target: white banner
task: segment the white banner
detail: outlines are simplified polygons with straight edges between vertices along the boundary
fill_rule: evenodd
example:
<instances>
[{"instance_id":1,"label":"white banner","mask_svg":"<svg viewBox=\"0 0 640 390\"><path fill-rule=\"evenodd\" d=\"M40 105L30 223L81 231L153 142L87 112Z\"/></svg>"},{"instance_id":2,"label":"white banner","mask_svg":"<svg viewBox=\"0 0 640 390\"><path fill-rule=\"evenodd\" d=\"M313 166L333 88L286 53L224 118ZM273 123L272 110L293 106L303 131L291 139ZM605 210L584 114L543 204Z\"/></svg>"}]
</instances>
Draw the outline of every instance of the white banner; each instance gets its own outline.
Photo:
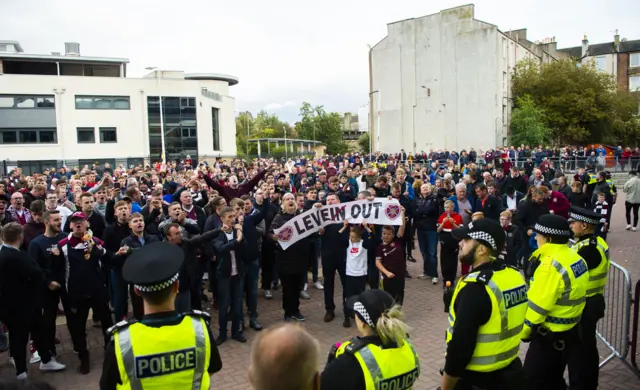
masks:
<instances>
[{"instance_id":1,"label":"white banner","mask_svg":"<svg viewBox=\"0 0 640 390\"><path fill-rule=\"evenodd\" d=\"M368 223L379 225L402 225L400 204L396 199L376 198L371 201L365 200L355 201L333 205L324 205L320 208L315 207L293 218L280 228L274 231L278 238L279 245L285 250L294 243L316 232L321 228L327 225L337 223L343 223L345 219L353 224L359 224L364 220Z\"/></svg>"}]
</instances>

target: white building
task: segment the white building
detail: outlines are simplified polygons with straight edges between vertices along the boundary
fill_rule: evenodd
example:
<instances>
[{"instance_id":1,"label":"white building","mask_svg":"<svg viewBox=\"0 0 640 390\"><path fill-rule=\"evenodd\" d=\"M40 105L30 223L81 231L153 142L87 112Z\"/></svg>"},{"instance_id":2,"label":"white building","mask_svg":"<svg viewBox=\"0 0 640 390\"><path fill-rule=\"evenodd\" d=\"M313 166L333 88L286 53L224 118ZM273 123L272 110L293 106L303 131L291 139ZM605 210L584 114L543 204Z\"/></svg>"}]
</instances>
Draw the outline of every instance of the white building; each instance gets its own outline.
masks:
<instances>
[{"instance_id":1,"label":"white building","mask_svg":"<svg viewBox=\"0 0 640 390\"><path fill-rule=\"evenodd\" d=\"M65 43L65 54L36 55L24 53L19 43L14 41L0 41L0 156L10 164L23 167L27 172L42 171L43 167L59 166L63 163L70 167L98 162L129 165L162 160L163 144L167 160L183 159L189 154L194 161L217 156L232 156L236 155L234 109L236 100L229 95L229 87L238 83L238 79L232 76L206 73L186 74L181 71L155 70L141 78L126 78L128 59L80 56L78 43ZM160 112L160 95L162 99L162 116ZM161 132L161 118L165 129Z\"/></svg>"},{"instance_id":2,"label":"white building","mask_svg":"<svg viewBox=\"0 0 640 390\"><path fill-rule=\"evenodd\" d=\"M511 107L510 75L516 63L523 58L536 58L541 62L549 62L563 55L556 52L555 39L548 39L541 43L534 43L526 40L526 30L503 32L494 25L474 19L474 5L465 5L423 17L388 23L388 35L370 49L370 123L374 151L398 152L402 149L410 153L442 148L459 150L471 147L486 148L506 145Z\"/></svg>"}]
</instances>

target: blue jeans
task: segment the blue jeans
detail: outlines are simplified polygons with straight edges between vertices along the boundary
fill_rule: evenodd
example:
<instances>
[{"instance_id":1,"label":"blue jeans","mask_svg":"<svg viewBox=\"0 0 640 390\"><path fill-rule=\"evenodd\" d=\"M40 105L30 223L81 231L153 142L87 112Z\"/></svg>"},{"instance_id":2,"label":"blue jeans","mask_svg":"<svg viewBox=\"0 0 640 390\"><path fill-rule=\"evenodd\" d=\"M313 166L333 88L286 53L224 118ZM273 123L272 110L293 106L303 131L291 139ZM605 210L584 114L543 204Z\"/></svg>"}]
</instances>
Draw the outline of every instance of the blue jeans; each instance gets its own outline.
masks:
<instances>
[{"instance_id":1,"label":"blue jeans","mask_svg":"<svg viewBox=\"0 0 640 390\"><path fill-rule=\"evenodd\" d=\"M258 290L258 283L260 267L259 260L257 259L246 267L246 274L245 278L246 286L246 302L250 317L251 320L256 320L258 316L257 310Z\"/></svg>"},{"instance_id":2,"label":"blue jeans","mask_svg":"<svg viewBox=\"0 0 640 390\"><path fill-rule=\"evenodd\" d=\"M122 319L126 318L128 314L128 286L123 278L120 270L110 270L110 286L111 300L114 310L115 323L122 321Z\"/></svg>"},{"instance_id":3,"label":"blue jeans","mask_svg":"<svg viewBox=\"0 0 640 390\"><path fill-rule=\"evenodd\" d=\"M220 333L219 337L223 338L227 337L227 313L230 307L231 308L232 320L232 328L231 330L232 336L241 333L240 323L242 319L242 306L243 284L243 279L238 275L222 278L218 274L219 313L219 323Z\"/></svg>"},{"instance_id":4,"label":"blue jeans","mask_svg":"<svg viewBox=\"0 0 640 390\"><path fill-rule=\"evenodd\" d=\"M436 230L428 230L418 229L417 231L419 248L423 259L423 270L424 274L430 277L438 277L438 271L437 267L438 265L437 252L438 236Z\"/></svg>"}]
</instances>

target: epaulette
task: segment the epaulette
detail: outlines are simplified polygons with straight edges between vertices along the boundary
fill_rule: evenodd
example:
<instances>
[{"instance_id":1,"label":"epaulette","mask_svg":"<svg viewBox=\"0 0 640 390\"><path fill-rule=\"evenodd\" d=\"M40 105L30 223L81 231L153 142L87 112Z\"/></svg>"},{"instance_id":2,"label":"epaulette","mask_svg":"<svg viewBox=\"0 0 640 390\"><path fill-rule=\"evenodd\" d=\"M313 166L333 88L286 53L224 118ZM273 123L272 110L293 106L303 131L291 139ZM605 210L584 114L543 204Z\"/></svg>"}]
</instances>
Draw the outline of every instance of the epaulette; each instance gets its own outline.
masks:
<instances>
[{"instance_id":1,"label":"epaulette","mask_svg":"<svg viewBox=\"0 0 640 390\"><path fill-rule=\"evenodd\" d=\"M480 282L484 284L488 284L492 277L494 272L492 269L489 269L480 271L476 279L476 281Z\"/></svg>"},{"instance_id":2,"label":"epaulette","mask_svg":"<svg viewBox=\"0 0 640 390\"><path fill-rule=\"evenodd\" d=\"M589 245L592 246L597 246L598 244L597 236L594 235L589 238Z\"/></svg>"},{"instance_id":3,"label":"epaulette","mask_svg":"<svg viewBox=\"0 0 640 390\"><path fill-rule=\"evenodd\" d=\"M367 341L359 338L355 338L349 341L351 342L345 348L345 353L353 356L357 352L361 349L368 345L370 343Z\"/></svg>"},{"instance_id":4,"label":"epaulette","mask_svg":"<svg viewBox=\"0 0 640 390\"><path fill-rule=\"evenodd\" d=\"M210 321L211 317L212 316L208 313L203 311L197 310L192 310L181 314L184 316L189 316L202 318L206 320L206 321Z\"/></svg>"},{"instance_id":5,"label":"epaulette","mask_svg":"<svg viewBox=\"0 0 640 390\"><path fill-rule=\"evenodd\" d=\"M112 335L117 331L119 331L125 329L131 325L138 322L135 318L130 318L121 321L112 326L113 327L108 328L107 333Z\"/></svg>"}]
</instances>

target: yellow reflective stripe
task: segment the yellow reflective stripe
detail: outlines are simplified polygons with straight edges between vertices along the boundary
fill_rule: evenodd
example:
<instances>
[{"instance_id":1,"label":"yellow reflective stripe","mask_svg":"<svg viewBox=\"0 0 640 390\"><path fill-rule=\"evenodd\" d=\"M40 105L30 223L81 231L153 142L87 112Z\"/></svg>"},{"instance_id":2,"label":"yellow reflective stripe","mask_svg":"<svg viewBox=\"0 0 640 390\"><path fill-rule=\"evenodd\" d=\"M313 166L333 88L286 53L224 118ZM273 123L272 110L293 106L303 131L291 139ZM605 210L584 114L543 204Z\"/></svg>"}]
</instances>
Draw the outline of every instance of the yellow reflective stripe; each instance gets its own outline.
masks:
<instances>
[{"instance_id":1,"label":"yellow reflective stripe","mask_svg":"<svg viewBox=\"0 0 640 390\"><path fill-rule=\"evenodd\" d=\"M604 286L594 288L586 290L586 295L600 294L604 292Z\"/></svg>"},{"instance_id":2,"label":"yellow reflective stripe","mask_svg":"<svg viewBox=\"0 0 640 390\"><path fill-rule=\"evenodd\" d=\"M563 298L562 297L556 301L556 305L561 306L574 306L582 303L585 302L586 298L582 297L577 299L573 299Z\"/></svg>"},{"instance_id":3,"label":"yellow reflective stripe","mask_svg":"<svg viewBox=\"0 0 640 390\"><path fill-rule=\"evenodd\" d=\"M206 358L206 340L205 331L200 318L191 317L195 335L196 357L196 366L194 370L193 379L193 390L201 390L202 380L206 368L204 367Z\"/></svg>"},{"instance_id":4,"label":"yellow reflective stripe","mask_svg":"<svg viewBox=\"0 0 640 390\"><path fill-rule=\"evenodd\" d=\"M556 304L560 306L573 306L580 303L584 302L584 297L574 300L570 299L570 296L572 288L571 279L563 265L556 260L552 260L552 265L559 273L563 280L565 287L565 291L563 292L561 297L557 300Z\"/></svg>"},{"instance_id":5,"label":"yellow reflective stripe","mask_svg":"<svg viewBox=\"0 0 640 390\"><path fill-rule=\"evenodd\" d=\"M404 341L409 345L409 346L413 354L415 359L415 363L418 374L419 377L420 373L420 362L419 357L412 343L407 340Z\"/></svg>"},{"instance_id":6,"label":"yellow reflective stripe","mask_svg":"<svg viewBox=\"0 0 640 390\"><path fill-rule=\"evenodd\" d=\"M136 376L135 363L135 358L132 346L130 332L128 328L118 331L117 336L122 355L122 360L124 365L124 369L128 377L129 385L132 390L142 390L142 385L140 381Z\"/></svg>"},{"instance_id":7,"label":"yellow reflective stripe","mask_svg":"<svg viewBox=\"0 0 640 390\"><path fill-rule=\"evenodd\" d=\"M469 364L472 365L489 365L516 357L519 352L519 345L505 352L493 355L486 356L472 357L472 358Z\"/></svg>"},{"instance_id":8,"label":"yellow reflective stripe","mask_svg":"<svg viewBox=\"0 0 640 390\"><path fill-rule=\"evenodd\" d=\"M541 315L542 316L547 316L547 315L549 311L539 306L532 301L530 299L528 303L528 308Z\"/></svg>"},{"instance_id":9,"label":"yellow reflective stripe","mask_svg":"<svg viewBox=\"0 0 640 390\"><path fill-rule=\"evenodd\" d=\"M505 332L490 334L478 334L477 338L477 342L482 343L490 343L495 342L502 341L520 334L523 328L523 324L522 324L514 328L510 329Z\"/></svg>"},{"instance_id":10,"label":"yellow reflective stripe","mask_svg":"<svg viewBox=\"0 0 640 390\"><path fill-rule=\"evenodd\" d=\"M373 380L374 384L377 384L383 378L380 367L375 358L370 348L367 346L358 351L367 369Z\"/></svg>"},{"instance_id":11,"label":"yellow reflective stripe","mask_svg":"<svg viewBox=\"0 0 640 390\"><path fill-rule=\"evenodd\" d=\"M497 305L499 309L500 313L501 321L501 333L504 333L508 331L508 318L507 311L503 303L503 295L501 290L493 280L488 280L490 281L486 284L493 293L497 301Z\"/></svg>"},{"instance_id":12,"label":"yellow reflective stripe","mask_svg":"<svg viewBox=\"0 0 640 390\"><path fill-rule=\"evenodd\" d=\"M606 273L595 274L597 275L591 275L590 273L589 280L590 281L595 281L603 279L607 277L608 273L604 272Z\"/></svg>"}]
</instances>

